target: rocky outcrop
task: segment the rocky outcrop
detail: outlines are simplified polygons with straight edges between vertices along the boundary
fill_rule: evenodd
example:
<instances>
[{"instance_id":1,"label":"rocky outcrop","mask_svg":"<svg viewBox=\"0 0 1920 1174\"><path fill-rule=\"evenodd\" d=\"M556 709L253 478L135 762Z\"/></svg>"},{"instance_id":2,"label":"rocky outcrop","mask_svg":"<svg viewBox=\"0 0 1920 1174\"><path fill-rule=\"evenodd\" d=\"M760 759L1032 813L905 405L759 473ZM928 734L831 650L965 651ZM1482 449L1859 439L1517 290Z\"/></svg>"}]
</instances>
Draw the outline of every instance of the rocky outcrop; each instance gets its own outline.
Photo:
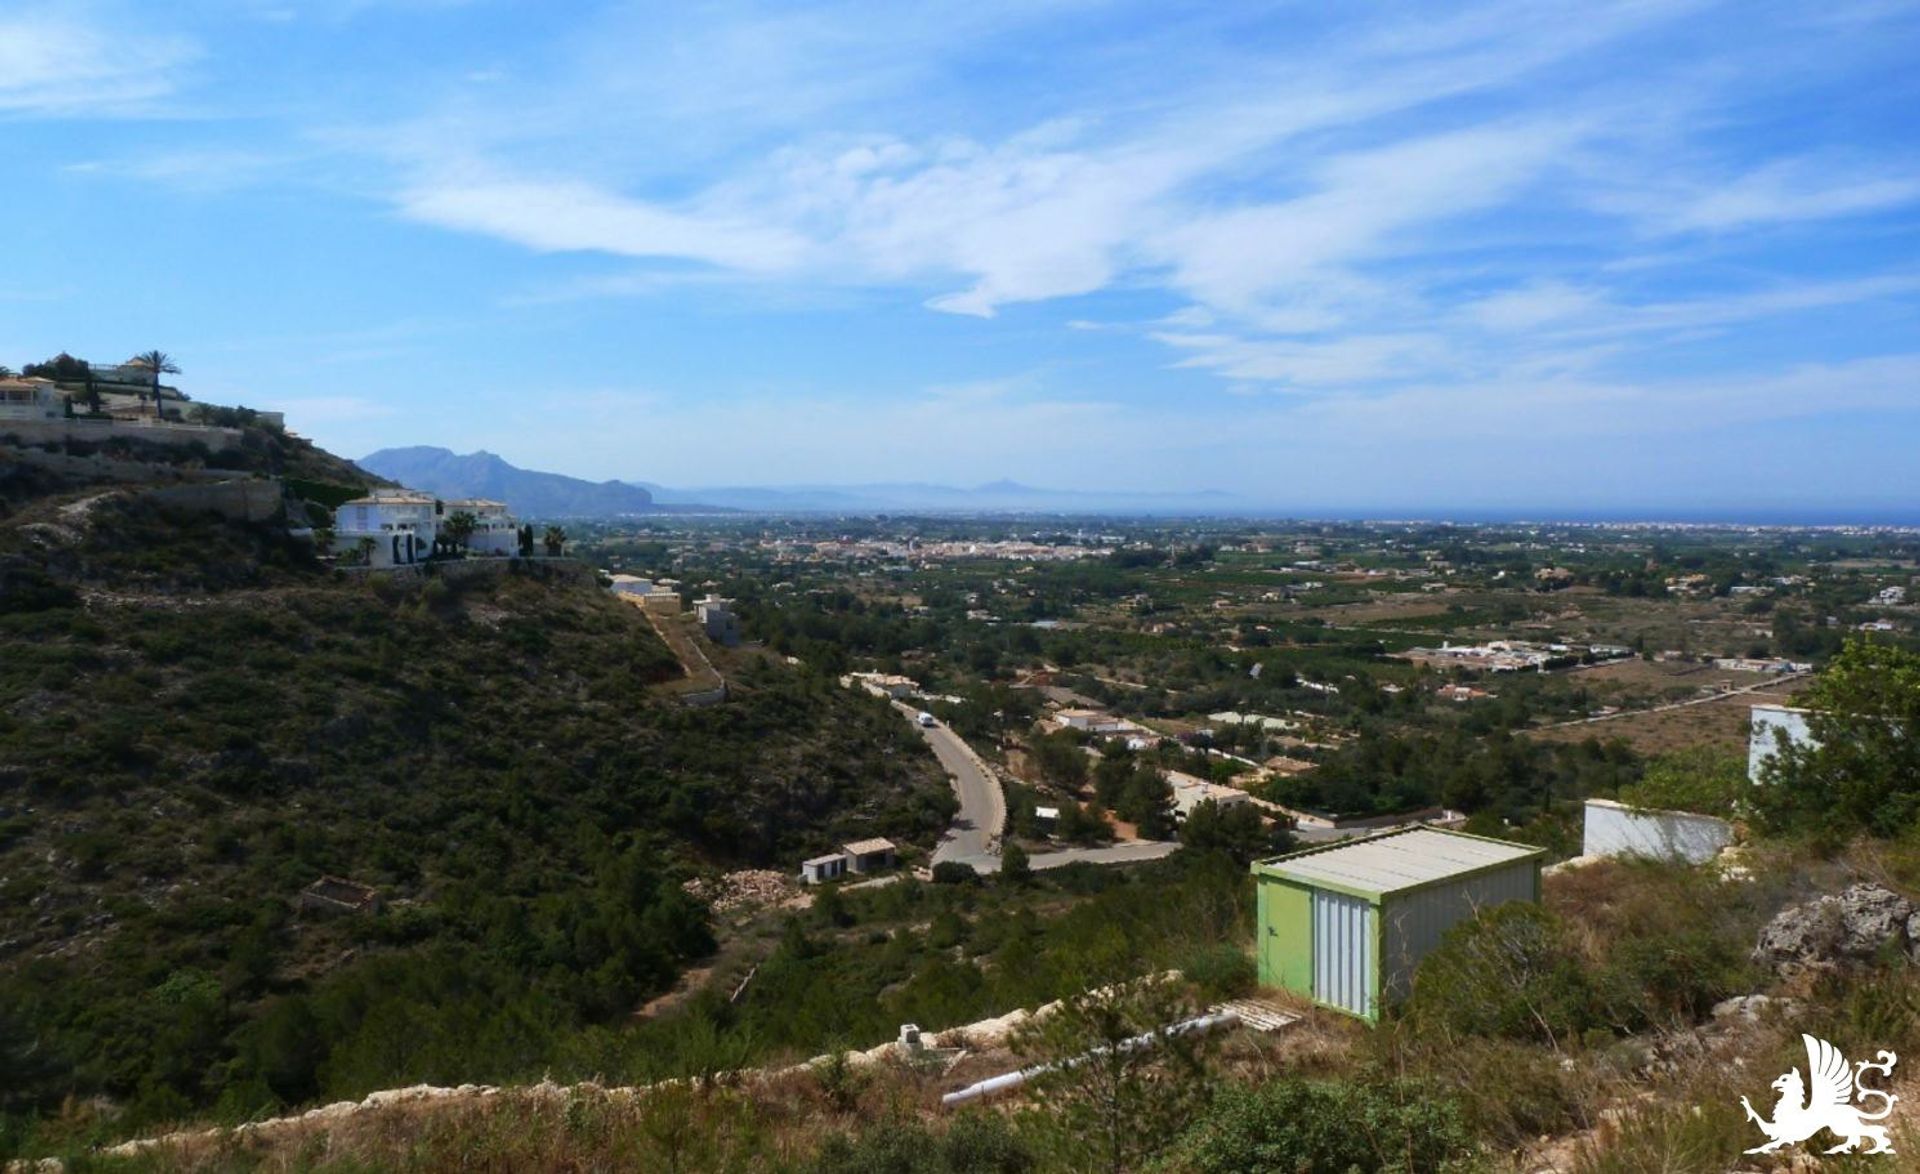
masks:
<instances>
[{"instance_id":1,"label":"rocky outcrop","mask_svg":"<svg viewBox=\"0 0 1920 1174\"><path fill-rule=\"evenodd\" d=\"M1881 957L1889 950L1908 951L1915 939L1913 930L1920 927L1920 917L1911 901L1879 885L1857 884L1838 895L1828 895L1782 910L1762 931L1752 957L1780 971L1863 963Z\"/></svg>"}]
</instances>

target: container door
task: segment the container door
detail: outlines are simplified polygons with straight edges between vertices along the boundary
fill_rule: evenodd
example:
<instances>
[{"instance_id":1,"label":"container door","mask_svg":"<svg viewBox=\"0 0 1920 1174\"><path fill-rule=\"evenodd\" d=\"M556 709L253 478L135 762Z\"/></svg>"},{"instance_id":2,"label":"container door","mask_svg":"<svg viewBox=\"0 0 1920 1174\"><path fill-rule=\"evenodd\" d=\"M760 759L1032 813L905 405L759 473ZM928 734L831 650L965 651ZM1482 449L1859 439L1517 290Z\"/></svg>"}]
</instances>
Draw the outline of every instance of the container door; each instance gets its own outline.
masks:
<instances>
[{"instance_id":1,"label":"container door","mask_svg":"<svg viewBox=\"0 0 1920 1174\"><path fill-rule=\"evenodd\" d=\"M1370 1019L1374 1013L1372 993L1375 968L1375 909L1367 900L1317 889L1313 894L1313 941L1314 997L1319 1002Z\"/></svg>"}]
</instances>

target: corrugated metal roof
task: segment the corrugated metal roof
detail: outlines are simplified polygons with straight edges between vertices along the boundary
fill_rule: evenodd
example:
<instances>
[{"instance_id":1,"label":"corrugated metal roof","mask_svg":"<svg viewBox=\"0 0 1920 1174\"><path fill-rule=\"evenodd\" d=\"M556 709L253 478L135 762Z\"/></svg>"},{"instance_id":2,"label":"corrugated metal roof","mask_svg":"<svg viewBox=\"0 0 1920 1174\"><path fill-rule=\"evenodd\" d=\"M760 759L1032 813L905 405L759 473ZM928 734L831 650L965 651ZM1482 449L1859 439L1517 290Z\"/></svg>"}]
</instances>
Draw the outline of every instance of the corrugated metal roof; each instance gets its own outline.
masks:
<instances>
[{"instance_id":1,"label":"corrugated metal roof","mask_svg":"<svg viewBox=\"0 0 1920 1174\"><path fill-rule=\"evenodd\" d=\"M1541 849L1457 834L1433 828L1414 828L1306 854L1269 861L1262 867L1271 872L1308 883L1322 882L1370 893L1389 893L1541 854Z\"/></svg>"}]
</instances>

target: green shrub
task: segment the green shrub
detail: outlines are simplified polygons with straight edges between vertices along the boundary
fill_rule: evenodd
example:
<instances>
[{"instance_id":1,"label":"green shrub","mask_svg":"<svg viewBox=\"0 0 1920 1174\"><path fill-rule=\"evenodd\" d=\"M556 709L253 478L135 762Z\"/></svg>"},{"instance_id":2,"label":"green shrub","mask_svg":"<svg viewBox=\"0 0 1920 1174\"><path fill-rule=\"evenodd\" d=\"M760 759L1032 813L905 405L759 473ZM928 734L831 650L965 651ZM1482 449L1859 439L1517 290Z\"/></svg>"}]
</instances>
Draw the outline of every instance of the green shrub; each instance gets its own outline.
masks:
<instances>
[{"instance_id":1,"label":"green shrub","mask_svg":"<svg viewBox=\"0 0 1920 1174\"><path fill-rule=\"evenodd\" d=\"M1421 962L1405 1013L1416 1027L1449 1035L1494 1036L1550 1042L1578 1036L1601 1022L1593 986L1559 919L1535 904L1517 901L1504 904L1450 929L1439 947Z\"/></svg>"},{"instance_id":2,"label":"green shrub","mask_svg":"<svg viewBox=\"0 0 1920 1174\"><path fill-rule=\"evenodd\" d=\"M1182 1135L1157 1168L1195 1174L1241 1174L1248 1171L1438 1171L1473 1153L1473 1142L1457 1104L1434 1087L1408 1082L1310 1081L1287 1079L1256 1087L1230 1087L1221 1093L1210 1110Z\"/></svg>"},{"instance_id":3,"label":"green shrub","mask_svg":"<svg viewBox=\"0 0 1920 1174\"><path fill-rule=\"evenodd\" d=\"M889 1120L855 1134L831 1136L805 1169L811 1174L1026 1174L1038 1165L1032 1151L1013 1131L1002 1116L972 1112L957 1118L946 1130L937 1131L914 1121Z\"/></svg>"},{"instance_id":4,"label":"green shrub","mask_svg":"<svg viewBox=\"0 0 1920 1174\"><path fill-rule=\"evenodd\" d=\"M1217 999L1234 997L1248 993L1257 984L1257 968L1252 957L1238 945L1225 943L1197 947L1181 967L1185 977L1197 986L1206 997Z\"/></svg>"},{"instance_id":5,"label":"green shrub","mask_svg":"<svg viewBox=\"0 0 1920 1174\"><path fill-rule=\"evenodd\" d=\"M952 861L944 861L932 866L931 878L935 884L950 885L972 884L978 880L978 874L970 866Z\"/></svg>"}]
</instances>

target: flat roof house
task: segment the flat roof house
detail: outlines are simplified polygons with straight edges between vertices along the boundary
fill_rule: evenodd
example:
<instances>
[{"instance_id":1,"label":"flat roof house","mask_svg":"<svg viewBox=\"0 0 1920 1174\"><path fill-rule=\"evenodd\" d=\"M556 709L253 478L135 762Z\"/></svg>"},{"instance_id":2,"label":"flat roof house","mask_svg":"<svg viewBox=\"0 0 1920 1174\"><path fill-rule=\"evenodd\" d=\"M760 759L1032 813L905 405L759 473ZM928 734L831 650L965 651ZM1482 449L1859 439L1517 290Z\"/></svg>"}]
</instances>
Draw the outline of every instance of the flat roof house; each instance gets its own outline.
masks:
<instances>
[{"instance_id":1,"label":"flat roof house","mask_svg":"<svg viewBox=\"0 0 1920 1174\"><path fill-rule=\"evenodd\" d=\"M1406 997L1419 962L1438 945L1447 930L1484 909L1512 900L1539 901L1544 849L1419 825L1324 847L1315 848L1252 864L1257 890L1257 966L1261 984L1299 993L1322 1005L1374 1021L1385 1003Z\"/></svg>"},{"instance_id":2,"label":"flat roof house","mask_svg":"<svg viewBox=\"0 0 1920 1174\"><path fill-rule=\"evenodd\" d=\"M843 844L843 851L848 859L850 871L860 874L882 871L893 868L897 862L896 847L889 839L875 838Z\"/></svg>"}]
</instances>

